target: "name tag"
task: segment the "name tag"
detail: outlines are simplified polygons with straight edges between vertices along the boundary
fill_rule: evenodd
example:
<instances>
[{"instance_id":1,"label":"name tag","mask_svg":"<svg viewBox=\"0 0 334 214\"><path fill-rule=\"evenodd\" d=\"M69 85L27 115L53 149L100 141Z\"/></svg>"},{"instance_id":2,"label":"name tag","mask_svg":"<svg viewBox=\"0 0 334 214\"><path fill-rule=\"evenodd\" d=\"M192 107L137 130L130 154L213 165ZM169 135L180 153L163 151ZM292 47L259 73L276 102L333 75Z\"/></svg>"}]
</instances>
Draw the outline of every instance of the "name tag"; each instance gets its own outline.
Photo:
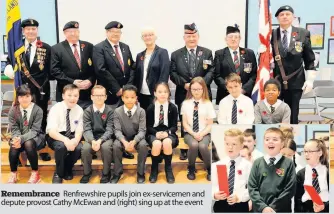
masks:
<instances>
[{"instance_id":1,"label":"name tag","mask_svg":"<svg viewBox=\"0 0 334 214\"><path fill-rule=\"evenodd\" d=\"M211 60L203 60L203 64L211 65L212 64Z\"/></svg>"}]
</instances>

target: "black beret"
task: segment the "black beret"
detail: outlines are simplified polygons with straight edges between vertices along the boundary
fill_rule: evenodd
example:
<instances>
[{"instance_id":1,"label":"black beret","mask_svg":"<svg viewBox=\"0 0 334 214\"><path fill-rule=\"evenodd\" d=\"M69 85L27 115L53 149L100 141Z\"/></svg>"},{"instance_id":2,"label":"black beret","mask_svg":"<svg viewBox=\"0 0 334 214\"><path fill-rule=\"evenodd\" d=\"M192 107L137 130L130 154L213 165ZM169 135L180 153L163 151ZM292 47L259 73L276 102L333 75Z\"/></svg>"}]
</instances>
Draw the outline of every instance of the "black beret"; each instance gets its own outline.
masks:
<instances>
[{"instance_id":1,"label":"black beret","mask_svg":"<svg viewBox=\"0 0 334 214\"><path fill-rule=\"evenodd\" d=\"M116 21L111 21L113 22L109 22L105 27L106 30L108 30L112 28L122 29L123 27L123 26L120 22Z\"/></svg>"},{"instance_id":2,"label":"black beret","mask_svg":"<svg viewBox=\"0 0 334 214\"><path fill-rule=\"evenodd\" d=\"M32 19L25 19L27 20L23 20L21 24L22 29L23 28L28 26L32 26L37 27L39 26L39 24L36 20Z\"/></svg>"},{"instance_id":3,"label":"black beret","mask_svg":"<svg viewBox=\"0 0 334 214\"><path fill-rule=\"evenodd\" d=\"M293 13L294 13L294 11L292 7L288 5L284 5L286 6L281 6L277 11L275 14L275 18L276 17L278 16L280 12L285 11L289 11Z\"/></svg>"},{"instance_id":4,"label":"black beret","mask_svg":"<svg viewBox=\"0 0 334 214\"><path fill-rule=\"evenodd\" d=\"M79 23L76 21L71 21L67 23L66 23L63 29L64 32L66 29L75 28L79 28Z\"/></svg>"},{"instance_id":5,"label":"black beret","mask_svg":"<svg viewBox=\"0 0 334 214\"><path fill-rule=\"evenodd\" d=\"M187 32L187 34L193 34L197 32L198 31L197 28L196 24L195 23L189 24L184 25L184 30L186 30L195 31L191 33Z\"/></svg>"},{"instance_id":6,"label":"black beret","mask_svg":"<svg viewBox=\"0 0 334 214\"><path fill-rule=\"evenodd\" d=\"M226 35L230 34L231 33L240 33L239 27L236 23L235 26L228 26L226 29Z\"/></svg>"}]
</instances>

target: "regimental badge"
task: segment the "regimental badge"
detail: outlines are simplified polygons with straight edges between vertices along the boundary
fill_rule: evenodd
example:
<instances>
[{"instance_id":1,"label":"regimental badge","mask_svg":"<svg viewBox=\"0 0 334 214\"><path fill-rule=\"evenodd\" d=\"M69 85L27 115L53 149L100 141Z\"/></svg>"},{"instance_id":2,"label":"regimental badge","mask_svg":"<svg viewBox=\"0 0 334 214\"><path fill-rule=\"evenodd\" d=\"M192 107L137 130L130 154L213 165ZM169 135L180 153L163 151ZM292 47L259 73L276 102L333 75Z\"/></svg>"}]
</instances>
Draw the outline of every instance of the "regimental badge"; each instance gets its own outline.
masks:
<instances>
[{"instance_id":1,"label":"regimental badge","mask_svg":"<svg viewBox=\"0 0 334 214\"><path fill-rule=\"evenodd\" d=\"M30 20L30 22L33 26L34 23L33 20Z\"/></svg>"},{"instance_id":2,"label":"regimental badge","mask_svg":"<svg viewBox=\"0 0 334 214\"><path fill-rule=\"evenodd\" d=\"M203 64L203 68L205 71L208 67L208 65L207 64Z\"/></svg>"},{"instance_id":3,"label":"regimental badge","mask_svg":"<svg viewBox=\"0 0 334 214\"><path fill-rule=\"evenodd\" d=\"M120 23L118 23L117 28L120 28Z\"/></svg>"},{"instance_id":4,"label":"regimental badge","mask_svg":"<svg viewBox=\"0 0 334 214\"><path fill-rule=\"evenodd\" d=\"M78 28L78 23L75 23L74 27L75 25L75 28Z\"/></svg>"},{"instance_id":5,"label":"regimental badge","mask_svg":"<svg viewBox=\"0 0 334 214\"><path fill-rule=\"evenodd\" d=\"M89 66L93 65L92 64L92 61L89 57L88 62Z\"/></svg>"},{"instance_id":6,"label":"regimental badge","mask_svg":"<svg viewBox=\"0 0 334 214\"><path fill-rule=\"evenodd\" d=\"M41 62L39 65L40 70L42 71L44 68L44 66Z\"/></svg>"},{"instance_id":7,"label":"regimental badge","mask_svg":"<svg viewBox=\"0 0 334 214\"><path fill-rule=\"evenodd\" d=\"M302 52L303 48L302 47L302 42L295 42L295 50L298 52Z\"/></svg>"},{"instance_id":8,"label":"regimental badge","mask_svg":"<svg viewBox=\"0 0 334 214\"><path fill-rule=\"evenodd\" d=\"M131 61L132 60L128 59L128 65L131 66Z\"/></svg>"}]
</instances>

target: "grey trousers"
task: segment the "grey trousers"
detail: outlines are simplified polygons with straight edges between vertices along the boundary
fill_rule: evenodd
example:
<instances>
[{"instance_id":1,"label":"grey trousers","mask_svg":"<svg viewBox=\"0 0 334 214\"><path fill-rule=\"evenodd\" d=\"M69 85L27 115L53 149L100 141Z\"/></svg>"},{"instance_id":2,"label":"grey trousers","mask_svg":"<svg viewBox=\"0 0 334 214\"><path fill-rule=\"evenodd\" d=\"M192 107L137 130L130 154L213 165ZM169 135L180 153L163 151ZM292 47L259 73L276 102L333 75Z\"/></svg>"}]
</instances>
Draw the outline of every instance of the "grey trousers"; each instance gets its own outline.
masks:
<instances>
[{"instance_id":1,"label":"grey trousers","mask_svg":"<svg viewBox=\"0 0 334 214\"><path fill-rule=\"evenodd\" d=\"M193 138L193 136L187 133L185 133L184 138L185 143L189 146L188 152L188 156L189 166L194 167L195 167L196 157L197 159L198 153L199 151L202 156L203 160L206 169L209 169L211 165L211 153L208 147L209 144L211 140L211 138L210 134L207 135L203 137L203 139L199 142Z\"/></svg>"},{"instance_id":2,"label":"grey trousers","mask_svg":"<svg viewBox=\"0 0 334 214\"><path fill-rule=\"evenodd\" d=\"M144 175L145 171L145 164L148 152L148 145L145 139L144 139L135 145L135 149L136 149L138 153L137 162L137 173L141 175ZM122 160L124 148L124 146L119 140L115 140L113 144L113 148L114 166L114 175L119 175L123 173L123 167Z\"/></svg>"},{"instance_id":3,"label":"grey trousers","mask_svg":"<svg viewBox=\"0 0 334 214\"><path fill-rule=\"evenodd\" d=\"M100 149L101 154L103 163L103 174L106 175L110 173L111 164L112 160L112 147L113 141L111 140L107 140L101 144ZM90 173L92 169L91 170L92 161L92 157L95 152L92 148L92 147L91 143L85 142L81 151L81 156L84 169L84 175L86 175Z\"/></svg>"}]
</instances>

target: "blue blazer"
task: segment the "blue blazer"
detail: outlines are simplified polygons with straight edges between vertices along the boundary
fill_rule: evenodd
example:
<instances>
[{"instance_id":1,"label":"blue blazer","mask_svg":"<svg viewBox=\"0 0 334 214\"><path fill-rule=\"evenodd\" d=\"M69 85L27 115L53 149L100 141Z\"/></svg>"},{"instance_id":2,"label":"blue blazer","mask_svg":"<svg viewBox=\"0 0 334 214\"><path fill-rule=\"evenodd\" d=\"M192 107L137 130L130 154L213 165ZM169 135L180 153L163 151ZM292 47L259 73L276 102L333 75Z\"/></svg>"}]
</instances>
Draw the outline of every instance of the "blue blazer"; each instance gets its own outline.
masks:
<instances>
[{"instance_id":1,"label":"blue blazer","mask_svg":"<svg viewBox=\"0 0 334 214\"><path fill-rule=\"evenodd\" d=\"M146 49L142 52L137 54L136 61L136 67L134 85L138 88L138 92L140 92L142 87L143 81L146 81L148 85L151 95L154 95L154 89L156 84L160 82L163 82L168 83L169 78L170 62L168 52L166 49L160 48L157 44L153 52L148 65L147 76L145 80L143 79L144 75L144 64Z\"/></svg>"}]
</instances>

